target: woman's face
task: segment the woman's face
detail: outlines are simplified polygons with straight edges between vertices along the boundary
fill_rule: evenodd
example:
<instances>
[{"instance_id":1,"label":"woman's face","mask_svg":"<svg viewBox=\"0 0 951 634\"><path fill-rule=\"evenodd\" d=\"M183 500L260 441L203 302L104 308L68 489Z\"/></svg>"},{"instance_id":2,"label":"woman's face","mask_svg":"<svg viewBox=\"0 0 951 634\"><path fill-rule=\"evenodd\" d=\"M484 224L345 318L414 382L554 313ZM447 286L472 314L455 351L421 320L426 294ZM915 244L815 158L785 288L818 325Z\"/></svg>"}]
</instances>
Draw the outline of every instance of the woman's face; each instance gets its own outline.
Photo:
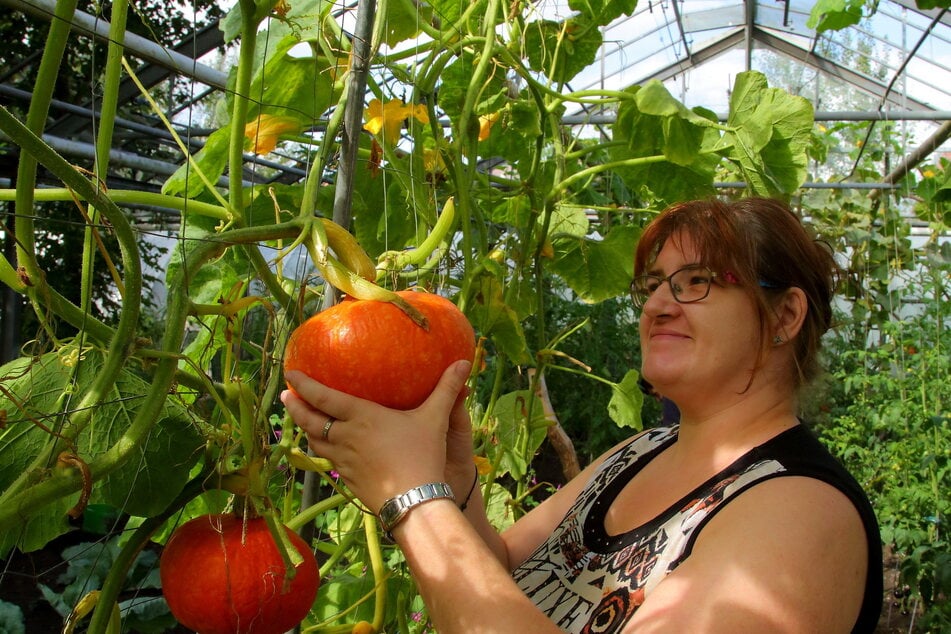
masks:
<instances>
[{"instance_id":1,"label":"woman's face","mask_svg":"<svg viewBox=\"0 0 951 634\"><path fill-rule=\"evenodd\" d=\"M642 374L661 394L673 400L682 407L694 398L700 404L718 396L735 396L747 390L758 357L759 323L754 303L739 285L723 282L723 272L719 270L706 299L683 305L674 299L669 282L662 283L645 302L639 322L643 360ZM676 236L667 241L646 273L664 278L685 266L697 264L700 259L688 237L681 239Z\"/></svg>"}]
</instances>

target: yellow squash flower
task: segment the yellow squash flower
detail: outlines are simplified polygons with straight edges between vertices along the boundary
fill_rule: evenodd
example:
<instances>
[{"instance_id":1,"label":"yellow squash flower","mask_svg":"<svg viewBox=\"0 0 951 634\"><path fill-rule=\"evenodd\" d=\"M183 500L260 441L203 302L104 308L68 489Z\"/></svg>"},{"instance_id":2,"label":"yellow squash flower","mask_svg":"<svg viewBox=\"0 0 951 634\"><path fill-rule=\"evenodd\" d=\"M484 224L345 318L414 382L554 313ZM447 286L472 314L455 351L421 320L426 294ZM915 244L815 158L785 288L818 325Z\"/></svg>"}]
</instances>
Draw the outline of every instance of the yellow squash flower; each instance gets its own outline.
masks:
<instances>
[{"instance_id":1,"label":"yellow squash flower","mask_svg":"<svg viewBox=\"0 0 951 634\"><path fill-rule=\"evenodd\" d=\"M495 122L497 122L500 116L500 112L495 112L487 115L480 115L479 120L480 128L479 130L478 141L484 141L490 136L491 129Z\"/></svg>"},{"instance_id":2,"label":"yellow squash flower","mask_svg":"<svg viewBox=\"0 0 951 634\"><path fill-rule=\"evenodd\" d=\"M432 174L442 174L446 169L446 165L441 152L437 149L425 149L423 152L423 163L425 171Z\"/></svg>"},{"instance_id":3,"label":"yellow squash flower","mask_svg":"<svg viewBox=\"0 0 951 634\"><path fill-rule=\"evenodd\" d=\"M254 120L246 124L244 136L250 141L250 151L257 154L267 154L274 150L281 135L285 133L299 133L302 128L301 123L292 117L262 114Z\"/></svg>"},{"instance_id":4,"label":"yellow squash flower","mask_svg":"<svg viewBox=\"0 0 951 634\"><path fill-rule=\"evenodd\" d=\"M382 141L391 146L395 145L399 137L399 132L405 120L412 117L425 124L429 122L428 112L422 104L405 104L400 100L396 99L383 103L379 99L374 99L369 103L366 113L366 122L363 128L377 137L382 130Z\"/></svg>"},{"instance_id":5,"label":"yellow squash flower","mask_svg":"<svg viewBox=\"0 0 951 634\"><path fill-rule=\"evenodd\" d=\"M479 475L484 476L491 472L492 468L492 464L490 460L484 456L480 456L476 455L473 459L478 471Z\"/></svg>"}]
</instances>

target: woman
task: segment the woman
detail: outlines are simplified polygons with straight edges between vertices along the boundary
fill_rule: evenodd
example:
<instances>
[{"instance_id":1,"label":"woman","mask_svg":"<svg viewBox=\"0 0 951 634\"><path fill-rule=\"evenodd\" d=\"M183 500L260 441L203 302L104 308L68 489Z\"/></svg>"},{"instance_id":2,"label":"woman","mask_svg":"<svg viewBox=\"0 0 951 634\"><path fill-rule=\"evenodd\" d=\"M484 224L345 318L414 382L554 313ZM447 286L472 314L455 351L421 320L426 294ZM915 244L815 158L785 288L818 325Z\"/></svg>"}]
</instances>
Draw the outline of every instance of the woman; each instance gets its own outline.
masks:
<instances>
[{"instance_id":1,"label":"woman","mask_svg":"<svg viewBox=\"0 0 951 634\"><path fill-rule=\"evenodd\" d=\"M397 496L431 482L444 482L462 499L473 485L471 428L461 400L470 365L462 361L449 368L427 402L415 411L398 412L336 392L294 372L286 377L300 396L284 393L287 411L307 433L313 451L332 460L351 490L370 508L379 510L408 561L438 632L872 632L883 600L880 537L873 513L861 489L808 432L797 418L797 392L815 374L820 338L830 325L834 262L829 252L810 238L794 214L780 201L752 198L729 204L711 200L675 204L646 227L636 251L632 299L639 312L644 379L679 408L680 424L646 431L612 449L499 536L486 519L478 486L463 505L441 487L422 487L404 499Z\"/></svg>"}]
</instances>

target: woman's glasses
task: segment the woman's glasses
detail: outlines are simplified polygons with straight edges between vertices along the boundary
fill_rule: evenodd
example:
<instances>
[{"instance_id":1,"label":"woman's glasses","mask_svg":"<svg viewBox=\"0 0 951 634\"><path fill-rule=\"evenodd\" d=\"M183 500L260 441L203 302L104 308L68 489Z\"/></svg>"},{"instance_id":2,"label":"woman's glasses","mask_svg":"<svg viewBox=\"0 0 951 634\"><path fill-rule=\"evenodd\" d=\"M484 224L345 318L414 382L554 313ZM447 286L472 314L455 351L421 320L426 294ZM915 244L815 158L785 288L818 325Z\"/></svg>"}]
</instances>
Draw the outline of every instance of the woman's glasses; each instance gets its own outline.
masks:
<instances>
[{"instance_id":1,"label":"woman's glasses","mask_svg":"<svg viewBox=\"0 0 951 634\"><path fill-rule=\"evenodd\" d=\"M665 282L669 283L673 297L678 302L684 304L696 302L704 299L708 296L711 283L718 275L706 267L698 265L690 265L677 270L666 277L661 277L654 275L643 275L635 277L630 286L630 292L633 303L636 309L640 310L653 293Z\"/></svg>"}]
</instances>

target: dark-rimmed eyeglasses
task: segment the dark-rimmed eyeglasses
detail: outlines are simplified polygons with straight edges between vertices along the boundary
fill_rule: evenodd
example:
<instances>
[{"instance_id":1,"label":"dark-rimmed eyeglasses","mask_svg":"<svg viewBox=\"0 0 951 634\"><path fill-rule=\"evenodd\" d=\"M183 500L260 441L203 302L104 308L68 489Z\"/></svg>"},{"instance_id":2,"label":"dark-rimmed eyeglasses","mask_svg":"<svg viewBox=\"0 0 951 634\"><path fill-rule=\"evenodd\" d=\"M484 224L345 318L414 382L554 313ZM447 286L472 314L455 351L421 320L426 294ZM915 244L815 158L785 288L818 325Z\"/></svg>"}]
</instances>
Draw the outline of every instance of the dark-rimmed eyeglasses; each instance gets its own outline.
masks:
<instances>
[{"instance_id":1,"label":"dark-rimmed eyeglasses","mask_svg":"<svg viewBox=\"0 0 951 634\"><path fill-rule=\"evenodd\" d=\"M662 277L654 275L642 275L635 277L630 286L631 299L636 309L641 310L646 302L657 289L665 282L669 283L673 298L679 303L685 304L699 301L704 299L709 295L710 287L717 274L705 266L697 265L690 265L675 271L666 277Z\"/></svg>"}]
</instances>

